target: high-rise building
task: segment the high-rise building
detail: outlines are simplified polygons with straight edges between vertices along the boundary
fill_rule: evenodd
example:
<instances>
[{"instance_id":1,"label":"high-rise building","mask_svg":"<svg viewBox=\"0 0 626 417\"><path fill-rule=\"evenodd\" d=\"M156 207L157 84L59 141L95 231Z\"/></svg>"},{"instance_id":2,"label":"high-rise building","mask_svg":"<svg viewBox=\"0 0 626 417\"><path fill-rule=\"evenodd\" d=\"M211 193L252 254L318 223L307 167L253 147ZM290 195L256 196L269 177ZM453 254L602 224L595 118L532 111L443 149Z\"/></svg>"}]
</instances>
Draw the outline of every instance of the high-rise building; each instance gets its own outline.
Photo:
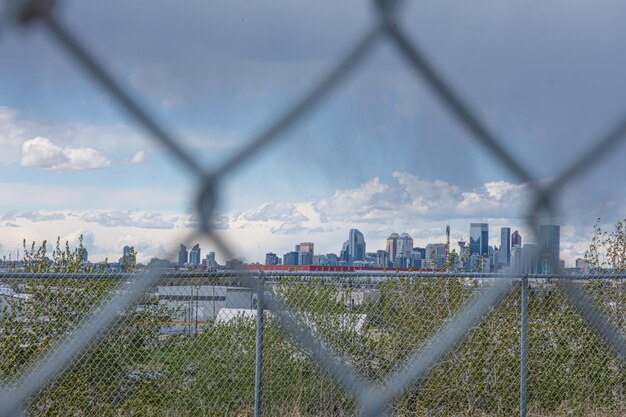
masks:
<instances>
[{"instance_id":1,"label":"high-rise building","mask_svg":"<svg viewBox=\"0 0 626 417\"><path fill-rule=\"evenodd\" d=\"M469 249L466 245L465 241L461 239L461 240L458 241L459 251L458 258L459 256L459 267L466 269L466 267L469 263L469 259L470 255L469 253Z\"/></svg>"},{"instance_id":2,"label":"high-rise building","mask_svg":"<svg viewBox=\"0 0 626 417\"><path fill-rule=\"evenodd\" d=\"M308 252L297 252L298 254L298 260L297 264L300 265L312 265L313 261L313 258L312 253Z\"/></svg>"},{"instance_id":3,"label":"high-rise building","mask_svg":"<svg viewBox=\"0 0 626 417\"><path fill-rule=\"evenodd\" d=\"M518 245L514 245L511 250L511 271L515 273L523 273L523 250L522 246Z\"/></svg>"},{"instance_id":4,"label":"high-rise building","mask_svg":"<svg viewBox=\"0 0 626 417\"><path fill-rule=\"evenodd\" d=\"M499 256L498 263L499 265L508 266L510 265L511 247L511 234L510 227L501 227L501 241L499 251Z\"/></svg>"},{"instance_id":5,"label":"high-rise building","mask_svg":"<svg viewBox=\"0 0 626 417\"><path fill-rule=\"evenodd\" d=\"M398 251L397 250L397 243L399 236L397 233L392 233L388 238L386 244L386 251L388 254L390 262L394 262Z\"/></svg>"},{"instance_id":6,"label":"high-rise building","mask_svg":"<svg viewBox=\"0 0 626 417\"><path fill-rule=\"evenodd\" d=\"M303 252L310 253L312 257L314 254L314 243L308 242L302 242L302 243L295 245L295 251L298 252Z\"/></svg>"},{"instance_id":7,"label":"high-rise building","mask_svg":"<svg viewBox=\"0 0 626 417\"><path fill-rule=\"evenodd\" d=\"M279 258L278 257L275 253L270 252L266 254L265 263L265 265L278 265Z\"/></svg>"},{"instance_id":8,"label":"high-rise building","mask_svg":"<svg viewBox=\"0 0 626 417\"><path fill-rule=\"evenodd\" d=\"M366 248L366 244L364 239L364 235L356 229L351 229L349 234L350 244L350 255L351 261L363 261L365 258Z\"/></svg>"},{"instance_id":9,"label":"high-rise building","mask_svg":"<svg viewBox=\"0 0 626 417\"><path fill-rule=\"evenodd\" d=\"M201 250L199 244L195 244L190 252L189 257L189 263L195 266L199 266L201 262Z\"/></svg>"},{"instance_id":10,"label":"high-rise building","mask_svg":"<svg viewBox=\"0 0 626 417\"><path fill-rule=\"evenodd\" d=\"M421 268L422 266L423 261L425 261L425 248L414 247L412 257L413 261L412 263L412 267L417 268Z\"/></svg>"},{"instance_id":11,"label":"high-rise building","mask_svg":"<svg viewBox=\"0 0 626 417\"><path fill-rule=\"evenodd\" d=\"M430 262L431 267L435 266L436 269L441 269L445 260L446 254L446 243L437 243L435 244L427 244L425 249L426 255L426 260Z\"/></svg>"},{"instance_id":12,"label":"high-rise building","mask_svg":"<svg viewBox=\"0 0 626 417\"><path fill-rule=\"evenodd\" d=\"M513 232L511 236L511 248L517 246L521 247L522 245L522 237L517 230Z\"/></svg>"},{"instance_id":13,"label":"high-rise building","mask_svg":"<svg viewBox=\"0 0 626 417\"><path fill-rule=\"evenodd\" d=\"M488 223L470 223L470 255L488 255Z\"/></svg>"},{"instance_id":14,"label":"high-rise building","mask_svg":"<svg viewBox=\"0 0 626 417\"><path fill-rule=\"evenodd\" d=\"M126 258L131 256L131 247L129 246L124 246L123 249L123 257Z\"/></svg>"},{"instance_id":15,"label":"high-rise building","mask_svg":"<svg viewBox=\"0 0 626 417\"><path fill-rule=\"evenodd\" d=\"M581 258L577 258L575 262L575 267L577 268L580 273L584 273L585 274L589 272L590 266L590 261L586 259Z\"/></svg>"},{"instance_id":16,"label":"high-rise building","mask_svg":"<svg viewBox=\"0 0 626 417\"><path fill-rule=\"evenodd\" d=\"M378 267L387 268L389 265L389 254L384 250L377 250L376 255L376 266Z\"/></svg>"},{"instance_id":17,"label":"high-rise building","mask_svg":"<svg viewBox=\"0 0 626 417\"><path fill-rule=\"evenodd\" d=\"M394 266L398 268L407 268L409 259L406 258L403 253L398 252L394 261Z\"/></svg>"},{"instance_id":18,"label":"high-rise building","mask_svg":"<svg viewBox=\"0 0 626 417\"><path fill-rule=\"evenodd\" d=\"M338 266L339 264L339 258L336 254L332 253L330 253L326 255L326 262L328 266Z\"/></svg>"},{"instance_id":19,"label":"high-rise building","mask_svg":"<svg viewBox=\"0 0 626 417\"><path fill-rule=\"evenodd\" d=\"M189 255L187 249L185 245L181 244L180 247L178 259L178 265L181 266L186 265L184 264L188 263L189 257L188 259Z\"/></svg>"},{"instance_id":20,"label":"high-rise building","mask_svg":"<svg viewBox=\"0 0 626 417\"><path fill-rule=\"evenodd\" d=\"M348 265L349 259L349 239L342 244L342 248L340 252L339 259L339 261L345 262L345 265Z\"/></svg>"},{"instance_id":21,"label":"high-rise building","mask_svg":"<svg viewBox=\"0 0 626 417\"><path fill-rule=\"evenodd\" d=\"M85 248L83 247L79 249L80 262L84 264L88 263L88 250Z\"/></svg>"},{"instance_id":22,"label":"high-rise building","mask_svg":"<svg viewBox=\"0 0 626 417\"><path fill-rule=\"evenodd\" d=\"M539 252L539 247L534 244L524 244L522 252L522 266L521 273L529 274L533 274L538 272Z\"/></svg>"},{"instance_id":23,"label":"high-rise building","mask_svg":"<svg viewBox=\"0 0 626 417\"><path fill-rule=\"evenodd\" d=\"M556 273L559 267L560 253L560 225L540 225L539 234L538 251L539 249L539 260L538 273Z\"/></svg>"},{"instance_id":24,"label":"high-rise building","mask_svg":"<svg viewBox=\"0 0 626 417\"><path fill-rule=\"evenodd\" d=\"M347 265L352 265L356 261L365 261L366 247L363 234L356 229L350 229L349 234L349 239L343 243L342 249L340 255L340 260L346 262Z\"/></svg>"},{"instance_id":25,"label":"high-rise building","mask_svg":"<svg viewBox=\"0 0 626 417\"><path fill-rule=\"evenodd\" d=\"M419 253L420 257L420 259L426 259L426 252L425 248L417 247L415 247L413 248L414 258L416 253Z\"/></svg>"},{"instance_id":26,"label":"high-rise building","mask_svg":"<svg viewBox=\"0 0 626 417\"><path fill-rule=\"evenodd\" d=\"M489 246L488 251L488 263L489 267L488 272L492 272L496 271L498 267L500 251L499 250L496 246Z\"/></svg>"},{"instance_id":27,"label":"high-rise building","mask_svg":"<svg viewBox=\"0 0 626 417\"><path fill-rule=\"evenodd\" d=\"M294 251L286 253L283 256L283 265L298 265L298 259L299 253Z\"/></svg>"},{"instance_id":28,"label":"high-rise building","mask_svg":"<svg viewBox=\"0 0 626 417\"><path fill-rule=\"evenodd\" d=\"M124 246L123 249L123 255L121 259L120 258L120 263L122 266L127 265L132 265L133 263L132 248L129 246Z\"/></svg>"},{"instance_id":29,"label":"high-rise building","mask_svg":"<svg viewBox=\"0 0 626 417\"><path fill-rule=\"evenodd\" d=\"M209 253L206 257L206 262L207 268L211 269L215 269L219 266L218 265L216 261L216 256L215 252L209 252Z\"/></svg>"},{"instance_id":30,"label":"high-rise building","mask_svg":"<svg viewBox=\"0 0 626 417\"><path fill-rule=\"evenodd\" d=\"M407 258L411 258L413 249L413 240L408 233L402 233L397 241L397 253L401 254Z\"/></svg>"}]
</instances>

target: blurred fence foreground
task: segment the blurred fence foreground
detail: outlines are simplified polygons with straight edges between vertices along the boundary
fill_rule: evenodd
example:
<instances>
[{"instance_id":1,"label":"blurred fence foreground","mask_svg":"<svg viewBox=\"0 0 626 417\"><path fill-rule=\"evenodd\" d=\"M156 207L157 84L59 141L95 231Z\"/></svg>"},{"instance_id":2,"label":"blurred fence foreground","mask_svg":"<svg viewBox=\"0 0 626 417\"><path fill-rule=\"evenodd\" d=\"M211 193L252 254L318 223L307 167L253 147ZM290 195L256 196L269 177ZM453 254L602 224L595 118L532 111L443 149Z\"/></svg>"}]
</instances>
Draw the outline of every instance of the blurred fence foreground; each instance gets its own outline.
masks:
<instances>
[{"instance_id":1,"label":"blurred fence foreground","mask_svg":"<svg viewBox=\"0 0 626 417\"><path fill-rule=\"evenodd\" d=\"M164 276L154 269L137 275L0 275L0 416L29 415L235 415L342 416L415 415L502 416L510 414L624 416L626 342L624 336L624 277L502 276L473 274L277 275L233 274ZM439 73L395 18L400 1L375 0L372 24L345 55L306 92L220 165L206 169L179 140L123 86L57 12L51 0L2 0L0 4L0 30L16 24L39 27L135 121L187 171L198 186L194 198L199 227L188 238L203 235L211 240L227 260L233 258L230 244L211 228L225 177L274 143L328 97L340 83L353 76L381 39L391 43L399 55L426 84L457 123L518 181L528 187L527 227L537 237L542 219L556 216L556 202L567 185L589 173L625 139L626 117L589 142L591 146L546 181L536 178L526 162L512 153Z\"/></svg>"},{"instance_id":2,"label":"blurred fence foreground","mask_svg":"<svg viewBox=\"0 0 626 417\"><path fill-rule=\"evenodd\" d=\"M254 291L236 273L166 274L127 310L120 310L112 328L108 329L42 390L28 400L24 407L28 415L141 415L152 416L231 415L344 416L363 412L361 403L317 362L315 347L304 345L277 323L277 316L288 314L294 323L307 330L346 367L368 385L383 387L412 365L415 351L424 356L459 316L497 282L509 281L506 277L471 274L403 274L379 272L370 275L317 273L245 275L259 283ZM520 379L526 378L526 408L531 415L580 415L615 416L626 413L626 364L587 323L563 293L558 281L574 279L533 276L515 280L503 298L489 307L482 319L463 332L464 336L442 352L440 358L390 402L388 412L393 415L498 416L518 414L520 407ZM139 275L3 274L0 278L0 375L8 390L17 390L19 377L48 356L55 345L79 326L87 316L100 314L94 307L125 290ZM625 275L599 279L577 279L576 283L614 325L622 329L626 324ZM283 310L265 310L264 298L280 301ZM526 345L527 374L522 371L522 339ZM263 311L263 321L258 320L258 311Z\"/></svg>"}]
</instances>

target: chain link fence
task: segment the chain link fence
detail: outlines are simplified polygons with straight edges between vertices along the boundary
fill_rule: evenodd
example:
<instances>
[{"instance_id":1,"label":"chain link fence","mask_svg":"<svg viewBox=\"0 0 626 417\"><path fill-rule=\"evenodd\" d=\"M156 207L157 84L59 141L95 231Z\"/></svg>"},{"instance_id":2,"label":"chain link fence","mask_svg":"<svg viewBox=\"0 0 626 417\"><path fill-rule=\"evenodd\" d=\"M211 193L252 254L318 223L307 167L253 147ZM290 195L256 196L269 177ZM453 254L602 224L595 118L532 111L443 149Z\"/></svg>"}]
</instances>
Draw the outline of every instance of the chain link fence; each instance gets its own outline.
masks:
<instances>
[{"instance_id":1,"label":"chain link fence","mask_svg":"<svg viewBox=\"0 0 626 417\"><path fill-rule=\"evenodd\" d=\"M509 415L519 411L521 415L622 415L624 388L623 282L621 276L575 282L560 275L546 277L430 275L391 277L375 282L372 276L262 277L242 273L206 276L168 276L155 269L136 276L2 275L1 363L0 415L15 415L23 411L33 415L353 415ZM231 158L211 169L205 169L177 139L143 108L130 92L124 89L57 14L54 2L47 0L3 0L0 25L38 25L142 127L199 181L195 202L200 225L187 241L202 235L210 238L227 258L232 256L229 243L212 231L211 221L224 177L277 140L327 97L339 84L354 73L380 40L391 41L398 53L428 85L454 119L518 179L529 186L532 195L526 221L535 235L543 218L555 214L554 202L565 185L587 173L623 140L626 118L609 129L562 172L555 172L550 181L541 183L502 143L443 78L395 20L399 1L374 1L375 23L317 84Z\"/></svg>"},{"instance_id":2,"label":"chain link fence","mask_svg":"<svg viewBox=\"0 0 626 417\"><path fill-rule=\"evenodd\" d=\"M112 327L84 350L51 383L25 402L28 415L149 415L162 416L195 415L253 415L255 411L255 390L258 380L260 414L293 416L350 415L363 411L358 401L325 369L319 366L311 347L302 345L280 324L275 311L264 311L262 321L258 321L259 292L244 285L238 272L202 274L166 274L129 308L120 311ZM519 408L522 319L522 285L527 285L528 405L531 416L572 415L618 416L626 412L626 364L586 322L551 278L516 280L508 294L485 313L484 319L467 329L464 339L450 347L433 366L389 404L390 415L496 416L516 414ZM264 294L280 300L287 315L339 357L353 373L374 386L384 386L393 375L406 368L416 350L423 352L434 337L480 294L503 277L465 276L383 273L372 275L313 273L287 276L265 272L260 278ZM60 274L5 274L0 277L0 365L0 377L8 391L18 390L19 376L37 366L67 334L71 334L97 304L114 298L142 275ZM615 325L623 328L626 318L625 277L581 281L584 290ZM258 364L262 373L254 376Z\"/></svg>"}]
</instances>

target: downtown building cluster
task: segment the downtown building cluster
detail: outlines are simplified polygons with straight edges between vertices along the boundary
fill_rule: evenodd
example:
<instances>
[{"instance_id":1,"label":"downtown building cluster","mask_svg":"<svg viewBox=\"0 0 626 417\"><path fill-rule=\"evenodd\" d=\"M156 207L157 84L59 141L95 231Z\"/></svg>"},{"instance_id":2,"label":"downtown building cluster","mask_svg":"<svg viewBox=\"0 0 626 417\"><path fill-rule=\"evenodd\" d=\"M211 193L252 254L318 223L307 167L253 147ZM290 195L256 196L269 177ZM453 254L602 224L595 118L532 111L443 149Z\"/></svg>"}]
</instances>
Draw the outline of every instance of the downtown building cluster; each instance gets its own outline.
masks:
<instances>
[{"instance_id":1,"label":"downtown building cluster","mask_svg":"<svg viewBox=\"0 0 626 417\"><path fill-rule=\"evenodd\" d=\"M512 234L510 226L500 228L500 245L489 245L489 223L470 223L469 242L459 240L456 247L452 247L450 240L450 228L446 227L446 243L429 243L423 247L415 246L412 237L407 233L392 233L387 239L385 249L368 252L364 236L358 229L350 229L347 240L343 244L339 253L315 254L313 242L305 242L295 245L295 250L286 253L281 257L272 252L266 253L265 266L299 266L358 267L468 271L488 273L500 271L504 269L519 273L553 273L563 268L563 263L560 259L560 225L541 225L537 243L523 243L521 234L516 230Z\"/></svg>"},{"instance_id":2,"label":"downtown building cluster","mask_svg":"<svg viewBox=\"0 0 626 417\"><path fill-rule=\"evenodd\" d=\"M184 244L180 244L177 266L181 268L185 267L190 268L196 268L203 267L209 269L217 269L219 266L216 260L216 256L215 252L209 252L205 259L202 259L201 252L202 252L199 244L195 244L190 251L187 248Z\"/></svg>"}]
</instances>

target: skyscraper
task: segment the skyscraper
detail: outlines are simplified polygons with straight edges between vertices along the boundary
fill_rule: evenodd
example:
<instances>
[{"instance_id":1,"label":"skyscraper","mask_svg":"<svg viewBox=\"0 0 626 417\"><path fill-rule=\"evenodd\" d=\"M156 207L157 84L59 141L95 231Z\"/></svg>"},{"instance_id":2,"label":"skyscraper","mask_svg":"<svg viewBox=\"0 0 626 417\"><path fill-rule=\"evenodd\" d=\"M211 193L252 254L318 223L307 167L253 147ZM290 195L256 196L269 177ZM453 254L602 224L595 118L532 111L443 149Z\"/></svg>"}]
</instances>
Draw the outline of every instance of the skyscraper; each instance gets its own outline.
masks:
<instances>
[{"instance_id":1,"label":"skyscraper","mask_svg":"<svg viewBox=\"0 0 626 417\"><path fill-rule=\"evenodd\" d=\"M314 243L310 242L303 242L295 245L295 251L301 253L305 252L306 253L310 253L312 258L313 255L314 257Z\"/></svg>"},{"instance_id":2,"label":"skyscraper","mask_svg":"<svg viewBox=\"0 0 626 417\"><path fill-rule=\"evenodd\" d=\"M523 271L524 261L523 250L522 246L518 245L514 245L511 250L511 271L515 273L526 273Z\"/></svg>"},{"instance_id":3,"label":"skyscraper","mask_svg":"<svg viewBox=\"0 0 626 417\"><path fill-rule=\"evenodd\" d=\"M265 263L265 265L278 265L278 261L279 259L277 255L274 253L270 252L266 254Z\"/></svg>"},{"instance_id":4,"label":"skyscraper","mask_svg":"<svg viewBox=\"0 0 626 417\"><path fill-rule=\"evenodd\" d=\"M386 251L388 254L390 262L394 262L398 251L397 250L397 243L399 236L397 233L393 233L388 237L386 245Z\"/></svg>"},{"instance_id":5,"label":"skyscraper","mask_svg":"<svg viewBox=\"0 0 626 417\"><path fill-rule=\"evenodd\" d=\"M350 229L350 241L351 249L350 254L353 261L361 261L365 260L366 249L366 245L363 234L359 230L355 229Z\"/></svg>"},{"instance_id":6,"label":"skyscraper","mask_svg":"<svg viewBox=\"0 0 626 417\"><path fill-rule=\"evenodd\" d=\"M539 253L539 247L534 244L524 244L522 252L522 266L521 273L529 274L533 274L538 272L539 260L540 260Z\"/></svg>"},{"instance_id":7,"label":"skyscraper","mask_svg":"<svg viewBox=\"0 0 626 417\"><path fill-rule=\"evenodd\" d=\"M83 247L79 249L80 262L84 264L88 263L88 250L85 248Z\"/></svg>"},{"instance_id":8,"label":"skyscraper","mask_svg":"<svg viewBox=\"0 0 626 417\"><path fill-rule=\"evenodd\" d=\"M413 240L408 233L402 233L397 240L397 254L400 254L407 258L411 258L413 249Z\"/></svg>"},{"instance_id":9,"label":"skyscraper","mask_svg":"<svg viewBox=\"0 0 626 417\"><path fill-rule=\"evenodd\" d=\"M298 254L298 260L297 264L300 265L311 265L313 262L313 257L311 253L309 252L297 252Z\"/></svg>"},{"instance_id":10,"label":"skyscraper","mask_svg":"<svg viewBox=\"0 0 626 417\"><path fill-rule=\"evenodd\" d=\"M511 248L511 234L510 227L501 227L501 240L499 254L499 264L501 265L510 266Z\"/></svg>"},{"instance_id":11,"label":"skyscraper","mask_svg":"<svg viewBox=\"0 0 626 417\"><path fill-rule=\"evenodd\" d=\"M347 262L346 263L347 266L349 263L349 247L350 241L348 240L342 244L342 248L340 252L339 259L339 261Z\"/></svg>"},{"instance_id":12,"label":"skyscraper","mask_svg":"<svg viewBox=\"0 0 626 417\"><path fill-rule=\"evenodd\" d=\"M131 265L133 264L132 255L132 248L129 246L124 246L123 249L123 255L121 259L120 258L120 263L123 265Z\"/></svg>"},{"instance_id":13,"label":"skyscraper","mask_svg":"<svg viewBox=\"0 0 626 417\"><path fill-rule=\"evenodd\" d=\"M518 231L517 230L513 232L511 236L511 247L519 246L520 248L522 245L522 238Z\"/></svg>"},{"instance_id":14,"label":"skyscraper","mask_svg":"<svg viewBox=\"0 0 626 417\"><path fill-rule=\"evenodd\" d=\"M459 248L459 252L458 257L459 255L460 266L464 268L469 264L469 260L470 256L469 253L469 249L466 245L465 241L461 239L461 240L458 241Z\"/></svg>"},{"instance_id":15,"label":"skyscraper","mask_svg":"<svg viewBox=\"0 0 626 417\"><path fill-rule=\"evenodd\" d=\"M187 249L185 245L181 244L180 247L178 261L178 266L182 266L188 262L188 253Z\"/></svg>"},{"instance_id":16,"label":"skyscraper","mask_svg":"<svg viewBox=\"0 0 626 417\"><path fill-rule=\"evenodd\" d=\"M488 223L470 223L470 255L477 255L482 256L488 253Z\"/></svg>"},{"instance_id":17,"label":"skyscraper","mask_svg":"<svg viewBox=\"0 0 626 417\"><path fill-rule=\"evenodd\" d=\"M414 247L413 250L413 254L414 258L418 257L415 255L419 254L419 259L421 259L425 260L426 258L426 249L424 248L418 247Z\"/></svg>"},{"instance_id":18,"label":"skyscraper","mask_svg":"<svg viewBox=\"0 0 626 417\"><path fill-rule=\"evenodd\" d=\"M388 253L384 250L377 250L376 255L376 266L378 267L387 268L389 265L389 257Z\"/></svg>"},{"instance_id":19,"label":"skyscraper","mask_svg":"<svg viewBox=\"0 0 626 417\"><path fill-rule=\"evenodd\" d=\"M218 266L217 262L216 261L216 256L215 252L209 252L209 253L206 257L206 264L208 268L213 269L217 268Z\"/></svg>"},{"instance_id":20,"label":"skyscraper","mask_svg":"<svg viewBox=\"0 0 626 417\"><path fill-rule=\"evenodd\" d=\"M438 243L434 244L427 244L425 249L426 255L426 260L430 262L431 268L441 269L445 260L446 252L446 244L442 243Z\"/></svg>"},{"instance_id":21,"label":"skyscraper","mask_svg":"<svg viewBox=\"0 0 626 417\"><path fill-rule=\"evenodd\" d=\"M326 255L326 262L328 266L335 266L339 265L339 258L336 254L330 253Z\"/></svg>"},{"instance_id":22,"label":"skyscraper","mask_svg":"<svg viewBox=\"0 0 626 417\"><path fill-rule=\"evenodd\" d=\"M298 259L299 253L294 251L286 253L283 256L283 265L298 265Z\"/></svg>"},{"instance_id":23,"label":"skyscraper","mask_svg":"<svg viewBox=\"0 0 626 417\"><path fill-rule=\"evenodd\" d=\"M192 249L189 255L189 263L195 266L199 266L201 262L201 250L199 244L195 244Z\"/></svg>"},{"instance_id":24,"label":"skyscraper","mask_svg":"<svg viewBox=\"0 0 626 417\"><path fill-rule=\"evenodd\" d=\"M539 254L539 260L538 273L554 273L558 271L560 252L560 225L540 225L538 246Z\"/></svg>"},{"instance_id":25,"label":"skyscraper","mask_svg":"<svg viewBox=\"0 0 626 417\"><path fill-rule=\"evenodd\" d=\"M575 262L575 267L580 270L578 271L581 273L588 273L590 269L590 263L589 259L577 258Z\"/></svg>"},{"instance_id":26,"label":"skyscraper","mask_svg":"<svg viewBox=\"0 0 626 417\"><path fill-rule=\"evenodd\" d=\"M350 229L349 234L349 239L343 244L340 256L341 261L345 261L348 265L352 265L356 261L365 261L366 247L363 234L356 229Z\"/></svg>"}]
</instances>

